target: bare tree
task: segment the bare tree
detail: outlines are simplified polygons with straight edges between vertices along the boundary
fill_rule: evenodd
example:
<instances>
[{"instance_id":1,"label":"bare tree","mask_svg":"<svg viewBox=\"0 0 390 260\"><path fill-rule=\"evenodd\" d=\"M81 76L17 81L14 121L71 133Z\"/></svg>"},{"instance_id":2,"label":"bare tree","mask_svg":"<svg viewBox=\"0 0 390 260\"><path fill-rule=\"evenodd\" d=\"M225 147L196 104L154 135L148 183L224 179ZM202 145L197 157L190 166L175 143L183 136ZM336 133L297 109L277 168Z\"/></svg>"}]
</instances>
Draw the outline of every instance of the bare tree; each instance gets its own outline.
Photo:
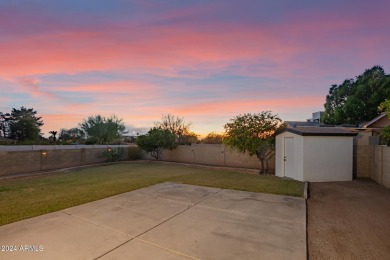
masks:
<instances>
[{"instance_id":1,"label":"bare tree","mask_svg":"<svg viewBox=\"0 0 390 260\"><path fill-rule=\"evenodd\" d=\"M192 123L188 123L184 121L184 118L176 116L171 114L167 114L162 116L162 122L159 122L155 123L156 127L160 128L164 130L168 130L174 134L175 134L177 138L177 141L180 145L183 141L183 136L185 136L189 134L190 133L189 129Z\"/></svg>"}]
</instances>

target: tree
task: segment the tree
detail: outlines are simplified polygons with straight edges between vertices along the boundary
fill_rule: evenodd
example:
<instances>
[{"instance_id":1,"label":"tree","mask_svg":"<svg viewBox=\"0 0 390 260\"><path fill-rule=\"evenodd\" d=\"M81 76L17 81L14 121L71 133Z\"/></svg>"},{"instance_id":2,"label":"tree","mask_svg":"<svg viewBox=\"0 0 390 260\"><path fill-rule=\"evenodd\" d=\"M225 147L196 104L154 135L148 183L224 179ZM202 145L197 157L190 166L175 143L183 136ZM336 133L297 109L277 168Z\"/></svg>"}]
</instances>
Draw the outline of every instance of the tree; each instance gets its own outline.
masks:
<instances>
[{"instance_id":1,"label":"tree","mask_svg":"<svg viewBox=\"0 0 390 260\"><path fill-rule=\"evenodd\" d=\"M386 113L389 119L390 117L390 99L387 99L379 105L379 109L382 113L382 111Z\"/></svg>"},{"instance_id":2,"label":"tree","mask_svg":"<svg viewBox=\"0 0 390 260\"><path fill-rule=\"evenodd\" d=\"M139 136L136 140L136 144L137 144L139 148L149 153L154 158L158 161L163 150L166 149L173 150L176 146L176 136L170 131L166 129L162 129L157 127L154 127L149 130L147 134Z\"/></svg>"},{"instance_id":3,"label":"tree","mask_svg":"<svg viewBox=\"0 0 390 260\"><path fill-rule=\"evenodd\" d=\"M390 126L386 126L381 130L380 135L381 141L382 143L388 145L386 146L390 146ZM379 110L384 112L386 113L388 118L390 119L390 99L387 99L379 105Z\"/></svg>"},{"instance_id":4,"label":"tree","mask_svg":"<svg viewBox=\"0 0 390 260\"><path fill-rule=\"evenodd\" d=\"M35 115L38 113L31 108L29 109L22 107L18 109L13 108L11 112L11 118L9 123L10 135L11 138L16 139L20 141L31 140L38 140L40 136L41 132L40 128L43 124L42 118Z\"/></svg>"},{"instance_id":5,"label":"tree","mask_svg":"<svg viewBox=\"0 0 390 260\"><path fill-rule=\"evenodd\" d=\"M192 132L189 132L181 136L181 144L187 145L191 145L192 143L196 143L198 140L198 135L196 133Z\"/></svg>"},{"instance_id":6,"label":"tree","mask_svg":"<svg viewBox=\"0 0 390 260\"><path fill-rule=\"evenodd\" d=\"M11 114L9 113L4 113L0 112L0 136L2 136L5 138L9 137L10 133L10 123L12 119Z\"/></svg>"},{"instance_id":7,"label":"tree","mask_svg":"<svg viewBox=\"0 0 390 260\"><path fill-rule=\"evenodd\" d=\"M188 135L190 132L189 128L191 124L192 123L186 123L183 118L170 114L168 114L162 116L162 122L155 123L156 127L160 128L164 130L168 130L172 132L172 133L176 135L178 145L179 144L183 144L183 136Z\"/></svg>"},{"instance_id":8,"label":"tree","mask_svg":"<svg viewBox=\"0 0 390 260\"><path fill-rule=\"evenodd\" d=\"M381 130L380 135L381 143L386 145L389 146L390 146L390 126L386 126L388 127L385 127Z\"/></svg>"},{"instance_id":9,"label":"tree","mask_svg":"<svg viewBox=\"0 0 390 260\"><path fill-rule=\"evenodd\" d=\"M86 133L91 143L106 144L112 142L117 139L121 138L127 131L122 119L120 119L113 115L110 117L106 117L99 115L94 116L90 116L86 119L80 124L81 129Z\"/></svg>"},{"instance_id":10,"label":"tree","mask_svg":"<svg viewBox=\"0 0 390 260\"><path fill-rule=\"evenodd\" d=\"M51 134L53 135L51 136L53 140L54 144L55 143L57 139L56 140L56 136L58 132L56 131L49 131L50 135Z\"/></svg>"},{"instance_id":11,"label":"tree","mask_svg":"<svg viewBox=\"0 0 390 260\"><path fill-rule=\"evenodd\" d=\"M229 146L237 149L242 152L248 152L251 156L256 154L261 163L262 170L261 168L260 174L268 174L268 160L274 153L274 142L275 144L274 134L277 130L285 126L281 124L282 120L277 115L273 115L270 111L264 111L257 114L246 114L237 116L230 120L233 122L225 124L225 134L224 143Z\"/></svg>"},{"instance_id":12,"label":"tree","mask_svg":"<svg viewBox=\"0 0 390 260\"><path fill-rule=\"evenodd\" d=\"M372 119L379 115L378 107L380 103L390 96L390 75L386 75L382 67L378 66L374 66L373 68L367 70L361 75L357 76L355 80L351 79L347 79L340 85L334 85L330 88L329 93L326 97L324 122L328 124L358 124Z\"/></svg>"},{"instance_id":13,"label":"tree","mask_svg":"<svg viewBox=\"0 0 390 260\"><path fill-rule=\"evenodd\" d=\"M211 132L204 138L200 141L201 143L208 144L222 144L223 142L224 135L213 132Z\"/></svg>"},{"instance_id":14,"label":"tree","mask_svg":"<svg viewBox=\"0 0 390 260\"><path fill-rule=\"evenodd\" d=\"M85 141L85 135L84 131L78 128L72 128L70 129L61 129L59 135L59 140L64 142L77 143L84 143Z\"/></svg>"}]
</instances>

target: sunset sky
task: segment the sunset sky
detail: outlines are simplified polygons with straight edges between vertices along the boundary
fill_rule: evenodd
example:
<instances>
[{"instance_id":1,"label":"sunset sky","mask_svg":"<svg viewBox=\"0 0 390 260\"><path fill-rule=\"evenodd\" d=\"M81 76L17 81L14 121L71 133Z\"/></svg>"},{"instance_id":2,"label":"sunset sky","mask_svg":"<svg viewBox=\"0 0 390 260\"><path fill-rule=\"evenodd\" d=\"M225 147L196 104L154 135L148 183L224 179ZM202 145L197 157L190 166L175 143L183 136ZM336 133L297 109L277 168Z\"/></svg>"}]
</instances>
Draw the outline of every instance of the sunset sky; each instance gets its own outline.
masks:
<instances>
[{"instance_id":1,"label":"sunset sky","mask_svg":"<svg viewBox=\"0 0 390 260\"><path fill-rule=\"evenodd\" d=\"M165 114L169 113L183 117L192 124L191 130L199 134L206 134L212 131L223 132L223 125L236 115L271 110L285 120L304 120L311 117L311 113L322 110L326 95L332 84L340 84L345 79L354 77L375 65L381 65L388 75L390 71L390 0L332 0L324 1L302 0L239 0L197 1L179 0L154 1L150 0L55 0L0 0L0 111L4 113L23 106L37 110L45 124L42 129L46 136L48 131L74 127L89 115L99 114L108 115L115 114L124 120L130 129L130 134L149 128Z\"/></svg>"}]
</instances>

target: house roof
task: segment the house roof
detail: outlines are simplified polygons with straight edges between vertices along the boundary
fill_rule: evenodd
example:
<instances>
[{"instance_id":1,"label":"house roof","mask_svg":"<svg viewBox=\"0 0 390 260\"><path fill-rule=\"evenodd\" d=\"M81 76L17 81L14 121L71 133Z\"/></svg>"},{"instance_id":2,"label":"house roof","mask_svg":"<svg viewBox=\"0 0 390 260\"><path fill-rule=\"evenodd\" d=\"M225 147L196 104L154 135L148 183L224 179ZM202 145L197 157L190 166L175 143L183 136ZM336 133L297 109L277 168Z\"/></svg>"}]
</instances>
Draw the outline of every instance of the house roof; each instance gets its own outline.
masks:
<instances>
[{"instance_id":1,"label":"house roof","mask_svg":"<svg viewBox=\"0 0 390 260\"><path fill-rule=\"evenodd\" d=\"M381 114L370 121L365 123L363 126L365 128L369 128L369 127L383 118L387 116L387 114L385 113L381 113Z\"/></svg>"},{"instance_id":2,"label":"house roof","mask_svg":"<svg viewBox=\"0 0 390 260\"><path fill-rule=\"evenodd\" d=\"M277 131L277 135L287 131L298 135L305 136L355 136L359 134L354 131L342 128L336 127L297 127L291 128L287 127L278 132Z\"/></svg>"},{"instance_id":3,"label":"house roof","mask_svg":"<svg viewBox=\"0 0 390 260\"><path fill-rule=\"evenodd\" d=\"M306 126L304 127L313 126L320 126L320 123L318 122L299 121L287 121L283 122L290 126L293 127L297 127Z\"/></svg>"}]
</instances>

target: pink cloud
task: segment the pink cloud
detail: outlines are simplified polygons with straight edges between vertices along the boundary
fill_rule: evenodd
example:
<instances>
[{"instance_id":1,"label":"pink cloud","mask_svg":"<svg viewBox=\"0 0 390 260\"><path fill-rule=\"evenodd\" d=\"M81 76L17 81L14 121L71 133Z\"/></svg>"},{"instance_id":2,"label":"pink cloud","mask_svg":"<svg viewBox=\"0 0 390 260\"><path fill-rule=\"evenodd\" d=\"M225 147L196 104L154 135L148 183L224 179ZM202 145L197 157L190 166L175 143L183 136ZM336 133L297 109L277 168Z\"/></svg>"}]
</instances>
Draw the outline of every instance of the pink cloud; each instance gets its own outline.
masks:
<instances>
[{"instance_id":1,"label":"pink cloud","mask_svg":"<svg viewBox=\"0 0 390 260\"><path fill-rule=\"evenodd\" d=\"M40 74L64 72L73 73L83 71L120 69L159 70L174 72L177 68L192 69L200 66L212 69L223 68L229 62L249 59L264 58L278 59L271 47L284 55L290 50L276 41L272 35L257 28L248 29L236 28L228 32L221 30L217 32L204 32L193 30L185 30L178 26L158 26L158 27L135 29L131 27L110 28L105 31L91 32L75 31L71 33L55 33L27 36L22 39L0 43L0 48L11 50L10 52L2 53L1 57L5 65L0 67L4 74L12 76L30 74Z\"/></svg>"},{"instance_id":2,"label":"pink cloud","mask_svg":"<svg viewBox=\"0 0 390 260\"><path fill-rule=\"evenodd\" d=\"M176 113L182 115L197 115L201 114L205 115L224 114L255 113L260 112L264 110L270 110L275 112L273 113L277 113L277 111L284 111L292 107L307 108L315 107L319 104L323 103L323 97L313 96L308 96L304 97L299 97L268 99L264 100L260 99L236 100L228 100L212 102L192 104L184 106L177 107L171 109Z\"/></svg>"},{"instance_id":3,"label":"pink cloud","mask_svg":"<svg viewBox=\"0 0 390 260\"><path fill-rule=\"evenodd\" d=\"M57 97L56 95L50 92L42 90L42 89L39 85L40 81L38 79L26 78L22 78L18 80L18 84L22 92L26 92L33 96L34 97L42 97L52 99Z\"/></svg>"},{"instance_id":4,"label":"pink cloud","mask_svg":"<svg viewBox=\"0 0 390 260\"><path fill-rule=\"evenodd\" d=\"M172 9L174 11L158 14L150 22L150 17L133 22L114 22L86 27L73 27L69 25L50 23L52 17L37 15L34 25L42 29L39 34L17 34L0 43L0 48L9 51L0 53L0 70L2 74L11 77L38 74L61 73L75 73L87 71L120 70L171 76L184 76L177 73L184 70L193 71L200 70L212 73L228 70L230 65L235 65L234 72L249 76L263 76L280 77L295 76L294 70L304 69L317 74L323 73L323 68L318 68L315 58L306 58L308 53L314 55L321 53L335 55L341 52L347 56L349 45L366 50L375 48L379 42L390 41L388 34L368 38L365 34L358 34L361 28L373 26L376 22L389 23L385 7L376 12L364 12L364 16L359 17L352 13L341 11L332 12L326 11L318 11L308 14L306 8L302 12L295 10L287 17L288 23L278 23L263 25L259 23L225 23L221 21L212 21L208 24L195 20L203 15L210 18L213 13L227 6L221 4L197 5L186 8ZM26 13L25 15L19 14L20 20L6 14L0 19L15 31L21 30L25 22L24 17L32 21L32 14ZM344 34L357 36L352 42L339 40ZM249 66L260 62L266 66ZM61 31L56 33L55 27L60 25ZM360 54L369 57L368 50ZM184 24L173 22L184 20ZM226 8L234 8L233 4ZM329 69L334 68L329 64ZM146 8L151 7L147 3Z\"/></svg>"},{"instance_id":5,"label":"pink cloud","mask_svg":"<svg viewBox=\"0 0 390 260\"><path fill-rule=\"evenodd\" d=\"M135 93L147 93L150 95L157 91L157 86L150 84L146 82L133 80L126 81L120 80L102 83L80 84L64 86L56 86L54 87L56 91L75 92L98 93L100 94L105 93L130 93L128 94Z\"/></svg>"}]
</instances>

